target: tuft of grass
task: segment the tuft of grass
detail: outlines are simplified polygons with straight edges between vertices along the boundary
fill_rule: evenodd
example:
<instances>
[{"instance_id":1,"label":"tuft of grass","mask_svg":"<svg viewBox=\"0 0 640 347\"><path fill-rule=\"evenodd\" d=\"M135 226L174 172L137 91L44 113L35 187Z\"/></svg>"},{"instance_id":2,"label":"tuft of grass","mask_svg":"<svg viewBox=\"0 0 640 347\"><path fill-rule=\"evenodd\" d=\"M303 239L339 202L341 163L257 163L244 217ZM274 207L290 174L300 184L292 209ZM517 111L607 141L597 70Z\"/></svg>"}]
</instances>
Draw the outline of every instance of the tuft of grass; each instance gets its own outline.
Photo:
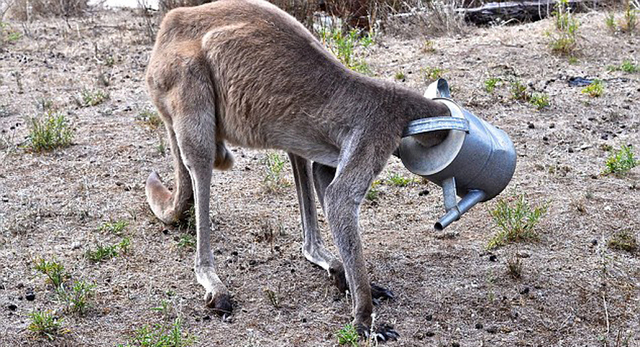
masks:
<instances>
[{"instance_id":1,"label":"tuft of grass","mask_svg":"<svg viewBox=\"0 0 640 347\"><path fill-rule=\"evenodd\" d=\"M128 225L128 221L124 220L112 221L110 220L109 222L105 222L100 226L98 230L102 232L107 232L112 233L116 235L121 236L123 232Z\"/></svg>"},{"instance_id":2,"label":"tuft of grass","mask_svg":"<svg viewBox=\"0 0 640 347\"><path fill-rule=\"evenodd\" d=\"M551 39L550 44L552 51L556 53L570 55L577 50L577 33L579 26L579 22L571 12L571 10L567 0L558 0L556 7L556 11L553 12L555 27L555 31L546 33Z\"/></svg>"},{"instance_id":3,"label":"tuft of grass","mask_svg":"<svg viewBox=\"0 0 640 347\"><path fill-rule=\"evenodd\" d=\"M399 71L395 73L394 78L401 81L405 80L406 77L403 71Z\"/></svg>"},{"instance_id":4,"label":"tuft of grass","mask_svg":"<svg viewBox=\"0 0 640 347\"><path fill-rule=\"evenodd\" d=\"M101 90L95 90L83 89L81 92L81 100L80 105L84 107L96 106L104 102L109 99L109 94Z\"/></svg>"},{"instance_id":5,"label":"tuft of grass","mask_svg":"<svg viewBox=\"0 0 640 347\"><path fill-rule=\"evenodd\" d=\"M602 80L596 79L591 84L587 86L583 89L581 91L582 94L585 94L591 97L599 97L603 95L604 93L604 84Z\"/></svg>"},{"instance_id":6,"label":"tuft of grass","mask_svg":"<svg viewBox=\"0 0 640 347\"><path fill-rule=\"evenodd\" d=\"M263 291L265 295L270 303L274 308L278 309L281 307L279 291L278 289L278 292L272 290L268 288L264 288Z\"/></svg>"},{"instance_id":7,"label":"tuft of grass","mask_svg":"<svg viewBox=\"0 0 640 347\"><path fill-rule=\"evenodd\" d=\"M184 234L179 237L177 245L181 248L186 249L195 249L196 245L196 240L192 235L188 234Z\"/></svg>"},{"instance_id":8,"label":"tuft of grass","mask_svg":"<svg viewBox=\"0 0 640 347\"><path fill-rule=\"evenodd\" d=\"M625 60L618 66L609 66L606 68L610 71L622 71L628 73L639 73L640 71L640 65L636 64L635 64L630 60Z\"/></svg>"},{"instance_id":9,"label":"tuft of grass","mask_svg":"<svg viewBox=\"0 0 640 347\"><path fill-rule=\"evenodd\" d=\"M517 255L513 254L507 260L507 271L510 276L514 279L518 279L522 277L523 265L521 260Z\"/></svg>"},{"instance_id":10,"label":"tuft of grass","mask_svg":"<svg viewBox=\"0 0 640 347\"><path fill-rule=\"evenodd\" d=\"M35 261L35 269L40 272L44 274L48 277L48 281L56 288L60 288L68 276L65 271L64 266L55 259L55 258L48 262L45 258L41 258Z\"/></svg>"},{"instance_id":11,"label":"tuft of grass","mask_svg":"<svg viewBox=\"0 0 640 347\"><path fill-rule=\"evenodd\" d=\"M512 197L509 201L502 199L498 200L496 208L490 211L492 217L499 230L490 240L488 246L489 249L498 247L510 242L527 241L535 241L539 239L539 234L535 231L535 227L546 212L547 205L534 206L530 206L526 200L524 194L517 197Z\"/></svg>"},{"instance_id":12,"label":"tuft of grass","mask_svg":"<svg viewBox=\"0 0 640 347\"><path fill-rule=\"evenodd\" d=\"M60 299L65 305L65 310L71 313L75 313L80 315L84 315L90 306L89 301L94 297L96 284L88 283L84 281L75 281L69 289L67 289L63 286L59 287L57 292Z\"/></svg>"},{"instance_id":13,"label":"tuft of grass","mask_svg":"<svg viewBox=\"0 0 640 347\"><path fill-rule=\"evenodd\" d=\"M606 17L605 19L605 23L608 29L613 33L617 32L617 28L615 20L615 16L613 12L609 12Z\"/></svg>"},{"instance_id":14,"label":"tuft of grass","mask_svg":"<svg viewBox=\"0 0 640 347\"><path fill-rule=\"evenodd\" d=\"M13 29L9 24L4 22L0 21L0 43L8 42L9 43L13 43L17 41L21 38L22 38L22 33Z\"/></svg>"},{"instance_id":15,"label":"tuft of grass","mask_svg":"<svg viewBox=\"0 0 640 347\"><path fill-rule=\"evenodd\" d=\"M445 71L444 69L436 67L423 67L421 70L426 81L436 80L440 78L444 75Z\"/></svg>"},{"instance_id":16,"label":"tuft of grass","mask_svg":"<svg viewBox=\"0 0 640 347\"><path fill-rule=\"evenodd\" d=\"M319 33L321 40L327 49L333 53L346 67L354 71L365 74L371 74L370 66L364 61L362 50L366 49L373 44L373 38L371 34L367 32L363 32L357 29L352 29L346 32L338 28L331 30L321 30Z\"/></svg>"},{"instance_id":17,"label":"tuft of grass","mask_svg":"<svg viewBox=\"0 0 640 347\"><path fill-rule=\"evenodd\" d=\"M266 171L263 181L264 186L268 192L272 193L277 192L286 187L289 186L289 182L285 179L284 174L284 169L286 161L283 156L278 153L272 152L268 152L263 161Z\"/></svg>"},{"instance_id":18,"label":"tuft of grass","mask_svg":"<svg viewBox=\"0 0 640 347\"><path fill-rule=\"evenodd\" d=\"M520 100L526 102L530 100L531 95L527 90L527 86L518 80L514 80L516 81L511 82L511 86L510 89L511 95L514 100Z\"/></svg>"},{"instance_id":19,"label":"tuft of grass","mask_svg":"<svg viewBox=\"0 0 640 347\"><path fill-rule=\"evenodd\" d=\"M97 244L95 251L91 250L87 250L85 256L91 261L96 263L100 262L117 257L118 253L119 244L111 245L107 245L105 246L101 244Z\"/></svg>"},{"instance_id":20,"label":"tuft of grass","mask_svg":"<svg viewBox=\"0 0 640 347\"><path fill-rule=\"evenodd\" d=\"M493 93L500 82L502 81L501 78L495 77L491 78L490 78L484 81L485 91L489 93Z\"/></svg>"},{"instance_id":21,"label":"tuft of grass","mask_svg":"<svg viewBox=\"0 0 640 347\"><path fill-rule=\"evenodd\" d=\"M529 102L535 106L539 110L549 106L550 104L548 95L544 93L531 93Z\"/></svg>"},{"instance_id":22,"label":"tuft of grass","mask_svg":"<svg viewBox=\"0 0 640 347\"><path fill-rule=\"evenodd\" d=\"M390 185L400 187L405 187L412 183L418 182L417 181L417 180L413 178L408 178L400 175L396 173L392 173L386 180Z\"/></svg>"},{"instance_id":23,"label":"tuft of grass","mask_svg":"<svg viewBox=\"0 0 640 347\"><path fill-rule=\"evenodd\" d=\"M627 251L632 253L640 249L636 238L631 229L626 229L619 231L615 232L609 239L607 244L609 248L614 249Z\"/></svg>"},{"instance_id":24,"label":"tuft of grass","mask_svg":"<svg viewBox=\"0 0 640 347\"><path fill-rule=\"evenodd\" d=\"M374 180L371 185L370 189L367 192L365 196L366 199L373 202L377 200L379 196L379 191L378 187L382 184L380 180Z\"/></svg>"},{"instance_id":25,"label":"tuft of grass","mask_svg":"<svg viewBox=\"0 0 640 347\"><path fill-rule=\"evenodd\" d=\"M336 333L339 345L346 345L356 347L358 346L359 335L355 327L351 324L348 324L343 327Z\"/></svg>"},{"instance_id":26,"label":"tuft of grass","mask_svg":"<svg viewBox=\"0 0 640 347\"><path fill-rule=\"evenodd\" d=\"M194 336L193 336L187 332L183 332L182 323L181 319L177 318L172 325L156 324L152 326L147 325L135 331L135 335L127 345L121 344L117 347L132 347L136 346L143 347L183 347L192 345L196 341Z\"/></svg>"},{"instance_id":27,"label":"tuft of grass","mask_svg":"<svg viewBox=\"0 0 640 347\"><path fill-rule=\"evenodd\" d=\"M638 24L638 17L637 15L640 10L638 3L639 2L635 2L635 8L632 4L631 0L627 0L626 7L623 18L619 22L619 26L622 32L628 33L632 33L637 28Z\"/></svg>"},{"instance_id":28,"label":"tuft of grass","mask_svg":"<svg viewBox=\"0 0 640 347\"><path fill-rule=\"evenodd\" d=\"M436 51L435 46L435 42L432 40L425 40L422 45L421 50L424 53L433 53Z\"/></svg>"},{"instance_id":29,"label":"tuft of grass","mask_svg":"<svg viewBox=\"0 0 640 347\"><path fill-rule=\"evenodd\" d=\"M141 123L146 126L151 130L155 130L160 128L163 123L157 112L149 109L144 109L138 113L136 119Z\"/></svg>"},{"instance_id":30,"label":"tuft of grass","mask_svg":"<svg viewBox=\"0 0 640 347\"><path fill-rule=\"evenodd\" d=\"M629 171L636 166L637 166L639 161L634 157L633 148L630 146L623 145L620 150L613 153L607 158L606 165L605 174L611 174L620 175L624 174Z\"/></svg>"},{"instance_id":31,"label":"tuft of grass","mask_svg":"<svg viewBox=\"0 0 640 347\"><path fill-rule=\"evenodd\" d=\"M34 152L38 152L49 151L58 148L62 148L70 146L73 138L73 131L70 127L66 117L62 114L57 114L52 111L48 111L44 116L31 119L31 128L28 137L28 149Z\"/></svg>"},{"instance_id":32,"label":"tuft of grass","mask_svg":"<svg viewBox=\"0 0 640 347\"><path fill-rule=\"evenodd\" d=\"M36 335L40 337L44 337L51 341L55 340L55 338L60 336L65 332L62 328L62 323L63 319L57 317L50 311L37 311L29 314L31 321L27 329L32 332Z\"/></svg>"}]
</instances>

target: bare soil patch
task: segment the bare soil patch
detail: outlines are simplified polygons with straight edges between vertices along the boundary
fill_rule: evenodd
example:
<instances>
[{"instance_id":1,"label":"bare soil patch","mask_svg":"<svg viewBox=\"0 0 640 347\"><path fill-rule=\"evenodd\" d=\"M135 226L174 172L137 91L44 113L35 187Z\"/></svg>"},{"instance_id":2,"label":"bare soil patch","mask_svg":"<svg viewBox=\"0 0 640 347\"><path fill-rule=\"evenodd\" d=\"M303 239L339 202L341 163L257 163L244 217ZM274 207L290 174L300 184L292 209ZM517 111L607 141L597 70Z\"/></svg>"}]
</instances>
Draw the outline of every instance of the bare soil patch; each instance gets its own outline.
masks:
<instances>
[{"instance_id":1,"label":"bare soil patch","mask_svg":"<svg viewBox=\"0 0 640 347\"><path fill-rule=\"evenodd\" d=\"M276 193L265 191L265 152L232 148L237 163L231 171L214 173L211 200L212 240L219 274L233 295L235 314L225 322L203 306L203 292L193 273L193 249L180 240L188 239L188 228L163 226L149 211L144 196L144 181L152 169L171 183L172 163L164 137L141 121L140 113L151 108L142 77L152 47L146 35L145 20L128 11L111 11L68 21L49 19L26 24L9 23L26 34L0 48L0 132L5 144L0 152L0 345L111 346L127 342L140 326L183 319L183 329L196 337L198 346L336 346L336 331L350 321L350 299L338 294L325 273L308 263L301 254L301 229L294 185L284 186ZM478 206L440 234L431 227L443 211L439 186L416 182L402 188L383 182L390 174L412 175L393 157L383 173L377 200L365 202L361 209L362 237L371 280L394 291L396 299L376 307L377 321L393 324L402 337L391 346L591 346L640 346L640 253L606 247L613 233L625 231L640 238L640 168L624 176L602 175L609 147L640 146L640 74L607 70L628 60L640 63L638 35L612 35L605 26L605 13L580 14L578 63L550 53L545 32L551 28L550 20L514 26L468 29L467 35L432 38L434 51L423 50L426 37L402 38L380 36L366 58L376 76L391 80L402 70L405 84L420 91L426 87L425 67L441 68L453 89L453 98L479 116L507 131L518 149L518 164L514 178L502 197L525 193L532 203L548 203L548 211L538 228L542 235L540 242L512 244L487 252L486 245L496 229L488 212L496 201ZM76 133L71 147L44 154L30 153L17 145L25 143L30 117L41 113L42 100L48 100L69 118ZM64 313L51 287L34 267L34 260L58 258L72 278L96 283L96 296L85 317ZM27 329L30 311L51 310L63 318L67 333L51 342L33 337ZM508 81L518 79L534 91L548 94L551 105L541 110L510 97ZM131 251L98 264L87 260L84 254L98 244L118 244L124 235L131 239ZM597 78L605 81L605 94L592 99L567 83L571 77ZM83 89L108 91L109 100L93 107L80 107L75 100ZM514 256L522 259L522 278L514 279L508 274L507 260ZM105 222L123 220L128 223L122 236L99 229ZM498 77L504 81L492 94L484 90L485 80ZM326 243L331 244L327 225L322 220ZM164 302L170 307L166 311L152 310Z\"/></svg>"}]
</instances>

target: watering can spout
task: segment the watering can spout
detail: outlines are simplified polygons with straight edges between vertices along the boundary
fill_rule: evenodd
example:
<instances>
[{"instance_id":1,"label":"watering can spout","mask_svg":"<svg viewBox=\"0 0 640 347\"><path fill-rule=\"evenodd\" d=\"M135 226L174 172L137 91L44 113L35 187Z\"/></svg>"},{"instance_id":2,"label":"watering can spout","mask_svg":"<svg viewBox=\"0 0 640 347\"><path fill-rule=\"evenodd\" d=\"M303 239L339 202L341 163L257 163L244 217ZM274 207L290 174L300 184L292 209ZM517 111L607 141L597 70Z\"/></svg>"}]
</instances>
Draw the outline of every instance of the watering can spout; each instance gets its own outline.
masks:
<instances>
[{"instance_id":1,"label":"watering can spout","mask_svg":"<svg viewBox=\"0 0 640 347\"><path fill-rule=\"evenodd\" d=\"M481 190L471 190L456 204L452 206L447 204L447 189L443 186L445 193L445 205L447 209L447 213L442 217L441 217L439 221L435 223L434 228L439 231L441 231L453 222L457 220L466 212L479 202L484 200L486 196L485 192ZM452 198L455 199L455 194Z\"/></svg>"}]
</instances>

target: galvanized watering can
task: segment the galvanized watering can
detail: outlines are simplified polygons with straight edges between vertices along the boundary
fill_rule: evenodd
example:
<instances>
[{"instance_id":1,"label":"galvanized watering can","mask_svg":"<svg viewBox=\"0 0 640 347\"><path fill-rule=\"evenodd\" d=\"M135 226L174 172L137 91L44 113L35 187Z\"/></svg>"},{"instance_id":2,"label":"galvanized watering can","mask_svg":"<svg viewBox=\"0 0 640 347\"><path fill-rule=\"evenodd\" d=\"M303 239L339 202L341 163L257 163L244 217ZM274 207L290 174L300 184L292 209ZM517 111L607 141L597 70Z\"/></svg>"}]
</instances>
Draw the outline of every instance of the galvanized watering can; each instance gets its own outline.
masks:
<instances>
[{"instance_id":1,"label":"galvanized watering can","mask_svg":"<svg viewBox=\"0 0 640 347\"><path fill-rule=\"evenodd\" d=\"M405 167L411 172L424 177L442 187L446 214L433 226L437 230L442 230L479 202L490 200L497 195L507 186L513 175L516 163L516 153L513 144L506 133L472 114L451 100L448 84L443 78L428 86L424 96L443 103L449 108L452 117L437 117L414 120L405 128L398 153ZM431 147L424 147L421 137L428 136L427 132L449 130L448 135L441 144ZM456 194L462 198L457 200Z\"/></svg>"}]
</instances>

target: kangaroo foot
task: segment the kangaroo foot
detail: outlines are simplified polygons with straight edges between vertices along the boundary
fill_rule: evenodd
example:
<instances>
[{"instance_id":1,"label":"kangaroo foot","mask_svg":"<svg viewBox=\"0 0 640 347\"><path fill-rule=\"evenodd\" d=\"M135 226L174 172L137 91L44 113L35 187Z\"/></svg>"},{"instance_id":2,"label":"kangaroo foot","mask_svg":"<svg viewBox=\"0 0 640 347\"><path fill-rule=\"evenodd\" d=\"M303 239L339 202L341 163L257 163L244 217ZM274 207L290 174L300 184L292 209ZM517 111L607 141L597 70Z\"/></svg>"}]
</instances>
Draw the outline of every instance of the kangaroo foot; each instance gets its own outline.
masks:
<instances>
[{"instance_id":1,"label":"kangaroo foot","mask_svg":"<svg viewBox=\"0 0 640 347\"><path fill-rule=\"evenodd\" d=\"M228 315L232 313L232 305L231 300L229 295L224 293L219 293L215 295L211 292L207 292L205 295L205 305L209 308L214 309L212 310L221 316Z\"/></svg>"},{"instance_id":2,"label":"kangaroo foot","mask_svg":"<svg viewBox=\"0 0 640 347\"><path fill-rule=\"evenodd\" d=\"M366 339L370 339L374 340L378 342L385 342L391 340L397 340L399 334L394 330L392 326L385 324L380 325L371 332L371 329L363 324L357 324L356 329L358 333L362 338Z\"/></svg>"},{"instance_id":3,"label":"kangaroo foot","mask_svg":"<svg viewBox=\"0 0 640 347\"><path fill-rule=\"evenodd\" d=\"M394 299L394 295L391 291L373 283L371 283L372 302L376 306L380 304L382 300L389 299Z\"/></svg>"}]
</instances>

